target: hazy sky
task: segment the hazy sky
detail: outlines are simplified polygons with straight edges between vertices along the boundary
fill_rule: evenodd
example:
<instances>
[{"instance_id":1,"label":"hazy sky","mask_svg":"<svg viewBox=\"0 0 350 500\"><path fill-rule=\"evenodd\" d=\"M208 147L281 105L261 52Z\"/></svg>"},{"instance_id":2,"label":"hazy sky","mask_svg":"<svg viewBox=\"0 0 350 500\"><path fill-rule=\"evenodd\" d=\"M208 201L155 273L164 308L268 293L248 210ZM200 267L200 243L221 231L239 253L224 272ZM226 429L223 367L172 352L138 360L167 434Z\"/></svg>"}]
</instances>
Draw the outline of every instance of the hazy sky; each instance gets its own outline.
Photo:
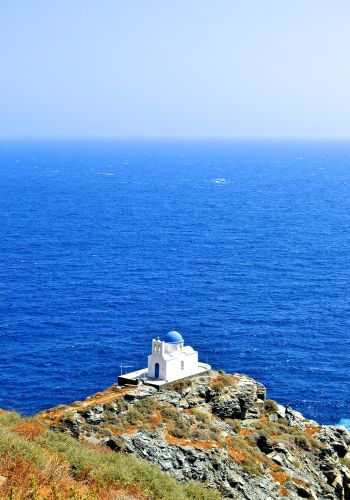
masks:
<instances>
[{"instance_id":1,"label":"hazy sky","mask_svg":"<svg viewBox=\"0 0 350 500\"><path fill-rule=\"evenodd\" d=\"M350 137L350 0L0 0L0 136L106 136L255 137Z\"/></svg>"}]
</instances>

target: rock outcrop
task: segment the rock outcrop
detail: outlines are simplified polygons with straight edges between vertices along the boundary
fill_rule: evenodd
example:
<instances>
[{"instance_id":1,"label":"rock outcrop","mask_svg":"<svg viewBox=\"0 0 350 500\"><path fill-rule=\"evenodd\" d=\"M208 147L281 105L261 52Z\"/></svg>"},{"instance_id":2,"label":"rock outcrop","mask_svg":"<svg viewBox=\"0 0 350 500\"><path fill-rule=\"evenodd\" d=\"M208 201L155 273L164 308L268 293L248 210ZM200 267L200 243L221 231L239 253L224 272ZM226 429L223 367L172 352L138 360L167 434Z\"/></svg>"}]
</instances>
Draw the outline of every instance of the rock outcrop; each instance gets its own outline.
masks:
<instances>
[{"instance_id":1,"label":"rock outcrop","mask_svg":"<svg viewBox=\"0 0 350 500\"><path fill-rule=\"evenodd\" d=\"M220 492L223 498L261 500L284 498L337 499L350 500L350 434L344 427L322 426L305 418L299 412L266 399L266 391L263 385L244 375L232 375L212 371L207 374L171 384L159 392L154 388L142 385L137 387L121 388L117 386L73 406L50 410L39 416L54 429L69 433L80 440L103 445L115 451L134 455L157 465L180 481L198 481Z\"/></svg>"}]
</instances>

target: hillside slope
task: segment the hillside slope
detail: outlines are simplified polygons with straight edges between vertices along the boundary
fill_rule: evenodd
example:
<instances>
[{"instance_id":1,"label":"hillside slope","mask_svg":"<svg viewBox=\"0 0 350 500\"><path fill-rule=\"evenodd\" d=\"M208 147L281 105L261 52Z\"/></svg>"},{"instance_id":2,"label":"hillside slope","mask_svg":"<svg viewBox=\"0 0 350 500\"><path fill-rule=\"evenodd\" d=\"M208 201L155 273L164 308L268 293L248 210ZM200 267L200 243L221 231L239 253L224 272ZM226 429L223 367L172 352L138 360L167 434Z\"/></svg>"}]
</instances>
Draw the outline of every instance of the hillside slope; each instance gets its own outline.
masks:
<instances>
[{"instance_id":1,"label":"hillside slope","mask_svg":"<svg viewBox=\"0 0 350 500\"><path fill-rule=\"evenodd\" d=\"M188 499L201 500L208 498L217 500L221 497L215 492L209 492L203 487L194 483L181 484L155 466L137 458L120 453L118 454L105 447L80 442L66 434L54 432L37 419L23 419L14 412L0 412L0 499L17 500L61 500L65 499L80 500L95 500L162 499L167 500L178 499L184 500Z\"/></svg>"},{"instance_id":2,"label":"hillside slope","mask_svg":"<svg viewBox=\"0 0 350 500\"><path fill-rule=\"evenodd\" d=\"M158 466L176 479L184 483L195 480L207 487L206 498L210 495L210 489L219 491L222 497L253 500L286 498L339 499L350 499L350 436L346 428L319 425L315 422L306 419L299 413L266 399L266 391L263 385L244 375L232 375L212 371L207 374L172 384L159 392L150 386L124 387L113 386L108 390L67 407L59 407L39 414L40 420L53 429L69 434L84 443L103 446L114 451L117 455L138 457Z\"/></svg>"}]
</instances>

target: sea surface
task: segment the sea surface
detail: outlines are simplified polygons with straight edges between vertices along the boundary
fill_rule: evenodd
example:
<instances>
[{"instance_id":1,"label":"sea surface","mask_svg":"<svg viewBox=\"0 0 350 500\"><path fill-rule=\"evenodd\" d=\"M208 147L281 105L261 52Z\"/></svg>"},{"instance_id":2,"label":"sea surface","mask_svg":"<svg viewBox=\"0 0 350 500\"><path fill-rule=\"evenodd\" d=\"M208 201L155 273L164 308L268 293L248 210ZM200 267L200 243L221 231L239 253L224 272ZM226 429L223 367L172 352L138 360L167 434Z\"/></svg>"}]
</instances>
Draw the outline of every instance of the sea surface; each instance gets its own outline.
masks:
<instances>
[{"instance_id":1,"label":"sea surface","mask_svg":"<svg viewBox=\"0 0 350 500\"><path fill-rule=\"evenodd\" d=\"M0 407L30 414L55 405L81 399L114 383L121 370L128 371L146 366L152 339L174 328L182 333L186 342L199 351L201 360L219 369L247 374L266 384L269 397L292 406L322 423L334 423L350 417L350 286L350 142L201 141L115 141L111 140L59 141L1 141L0 148Z\"/></svg>"}]
</instances>

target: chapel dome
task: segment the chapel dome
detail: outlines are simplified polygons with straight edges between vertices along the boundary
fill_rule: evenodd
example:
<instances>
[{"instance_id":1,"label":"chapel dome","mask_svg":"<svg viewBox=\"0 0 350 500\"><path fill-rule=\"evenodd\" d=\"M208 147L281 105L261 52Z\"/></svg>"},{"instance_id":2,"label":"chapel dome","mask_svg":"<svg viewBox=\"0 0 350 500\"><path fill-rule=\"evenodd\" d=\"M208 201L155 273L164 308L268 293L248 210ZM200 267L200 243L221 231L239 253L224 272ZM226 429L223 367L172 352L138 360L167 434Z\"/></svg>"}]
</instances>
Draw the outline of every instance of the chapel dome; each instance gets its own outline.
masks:
<instances>
[{"instance_id":1,"label":"chapel dome","mask_svg":"<svg viewBox=\"0 0 350 500\"><path fill-rule=\"evenodd\" d=\"M167 333L162 340L167 343L176 344L185 342L182 336L179 332L175 331L171 331Z\"/></svg>"}]
</instances>

